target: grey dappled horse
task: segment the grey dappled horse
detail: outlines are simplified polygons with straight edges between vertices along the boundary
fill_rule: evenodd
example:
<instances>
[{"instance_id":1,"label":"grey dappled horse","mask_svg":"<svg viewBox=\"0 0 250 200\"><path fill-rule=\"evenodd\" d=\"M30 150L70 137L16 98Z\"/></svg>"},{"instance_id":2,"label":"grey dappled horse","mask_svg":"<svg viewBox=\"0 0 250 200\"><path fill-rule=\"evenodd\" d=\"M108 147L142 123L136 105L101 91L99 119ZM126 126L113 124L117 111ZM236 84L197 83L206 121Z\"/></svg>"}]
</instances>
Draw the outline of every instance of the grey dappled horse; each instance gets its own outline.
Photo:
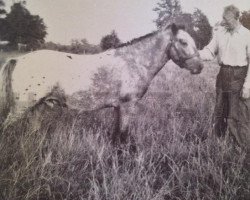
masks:
<instances>
[{"instance_id":1,"label":"grey dappled horse","mask_svg":"<svg viewBox=\"0 0 250 200\"><path fill-rule=\"evenodd\" d=\"M174 24L155 32L134 40L117 48L93 55L77 55L48 50L43 50L32 52L17 58L9 59L2 67L0 73L0 125L9 120L13 114L25 112L29 108L35 108L41 105L52 108L56 105L63 106L79 110L79 112L92 111L104 108L113 107L117 114L117 127L120 131L114 132L112 137L113 142L127 129L130 117L136 110L136 105L146 92L152 80L170 59L171 59L182 68L189 70L193 74L200 73L203 67L194 41L188 33ZM91 103L85 103L88 98L92 99ZM126 103L126 109L122 108Z\"/></svg>"}]
</instances>

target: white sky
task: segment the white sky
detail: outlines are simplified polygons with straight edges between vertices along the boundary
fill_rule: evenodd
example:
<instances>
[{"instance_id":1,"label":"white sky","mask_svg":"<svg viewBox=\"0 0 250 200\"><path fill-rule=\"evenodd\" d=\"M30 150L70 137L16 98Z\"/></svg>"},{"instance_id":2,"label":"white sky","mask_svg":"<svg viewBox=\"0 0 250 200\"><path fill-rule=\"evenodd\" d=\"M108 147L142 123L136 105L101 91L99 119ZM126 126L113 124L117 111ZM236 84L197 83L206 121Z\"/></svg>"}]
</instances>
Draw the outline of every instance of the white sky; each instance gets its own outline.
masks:
<instances>
[{"instance_id":1,"label":"white sky","mask_svg":"<svg viewBox=\"0 0 250 200\"><path fill-rule=\"evenodd\" d=\"M73 39L81 39L86 38L91 44L98 44L103 36L110 33L113 29L117 32L118 36L123 42L150 32L157 28L153 22L157 17L156 13L152 10L160 0L26 0L28 10L33 14L37 14L42 18L43 18L46 25L48 34L46 38L46 41L58 42L64 44L68 44ZM250 0L180 0L183 10L187 12L193 12L194 8L199 8L205 13L212 25L221 19L223 8L228 5L233 4L238 7L241 11L250 10ZM4 0L7 6L12 4L13 0Z\"/></svg>"}]
</instances>

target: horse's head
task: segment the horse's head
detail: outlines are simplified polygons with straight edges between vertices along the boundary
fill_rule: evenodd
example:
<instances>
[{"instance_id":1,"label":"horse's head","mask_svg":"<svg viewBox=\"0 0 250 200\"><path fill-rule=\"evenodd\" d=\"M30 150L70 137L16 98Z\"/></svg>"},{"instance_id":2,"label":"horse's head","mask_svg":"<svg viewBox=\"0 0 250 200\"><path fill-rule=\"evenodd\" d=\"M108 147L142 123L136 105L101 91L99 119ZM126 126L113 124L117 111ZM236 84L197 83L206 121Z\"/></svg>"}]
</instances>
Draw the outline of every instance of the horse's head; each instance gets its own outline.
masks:
<instances>
[{"instance_id":1,"label":"horse's head","mask_svg":"<svg viewBox=\"0 0 250 200\"><path fill-rule=\"evenodd\" d=\"M186 32L183 26L177 26L176 24L172 24L171 27L172 35L171 42L168 47L167 49L168 57L170 58L178 65L182 68L184 68L188 70L193 74L198 74L202 71L203 65L202 60L201 60L193 38Z\"/></svg>"}]
</instances>

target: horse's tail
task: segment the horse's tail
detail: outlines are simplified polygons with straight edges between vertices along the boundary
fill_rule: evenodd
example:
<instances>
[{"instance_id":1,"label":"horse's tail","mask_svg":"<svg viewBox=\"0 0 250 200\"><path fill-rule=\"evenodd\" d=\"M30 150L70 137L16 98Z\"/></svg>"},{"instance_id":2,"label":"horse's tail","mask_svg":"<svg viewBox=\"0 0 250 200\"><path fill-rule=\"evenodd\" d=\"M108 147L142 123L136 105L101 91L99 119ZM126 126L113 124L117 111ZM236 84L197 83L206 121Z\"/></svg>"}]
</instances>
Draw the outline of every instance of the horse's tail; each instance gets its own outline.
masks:
<instances>
[{"instance_id":1,"label":"horse's tail","mask_svg":"<svg viewBox=\"0 0 250 200\"><path fill-rule=\"evenodd\" d=\"M0 66L0 125L4 122L11 110L14 106L15 101L14 100L14 94L12 88L12 74L16 65L17 60L15 59L10 59L12 60L8 60L1 68Z\"/></svg>"}]
</instances>

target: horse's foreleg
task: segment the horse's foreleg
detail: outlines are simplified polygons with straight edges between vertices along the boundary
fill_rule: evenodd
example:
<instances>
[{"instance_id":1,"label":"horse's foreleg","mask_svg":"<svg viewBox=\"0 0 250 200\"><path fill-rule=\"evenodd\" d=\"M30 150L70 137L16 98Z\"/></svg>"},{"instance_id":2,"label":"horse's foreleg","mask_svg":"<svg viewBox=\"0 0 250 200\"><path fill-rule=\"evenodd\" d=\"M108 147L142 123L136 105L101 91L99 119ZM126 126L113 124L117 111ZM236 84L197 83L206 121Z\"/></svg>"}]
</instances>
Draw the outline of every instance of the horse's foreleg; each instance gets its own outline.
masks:
<instances>
[{"instance_id":1,"label":"horse's foreleg","mask_svg":"<svg viewBox=\"0 0 250 200\"><path fill-rule=\"evenodd\" d=\"M133 117L136 116L138 110L137 101L133 101L123 104L122 104L114 109L115 111L115 126L114 131L112 136L112 140L113 144L126 144L130 143L130 144L133 149L134 152L135 148L135 143L134 139L130 134L130 127Z\"/></svg>"},{"instance_id":2,"label":"horse's foreleg","mask_svg":"<svg viewBox=\"0 0 250 200\"><path fill-rule=\"evenodd\" d=\"M116 106L115 108L114 106L114 128L112 132L111 139L113 145L117 145L119 143L120 139L121 129L120 131L121 119L121 110L120 106Z\"/></svg>"},{"instance_id":3,"label":"horse's foreleg","mask_svg":"<svg viewBox=\"0 0 250 200\"><path fill-rule=\"evenodd\" d=\"M129 116L127 111L124 107L124 105L120 105L115 107L114 108L114 127L113 132L111 137L112 143L112 144L117 145L121 144L122 143L126 143L127 141L129 129Z\"/></svg>"}]
</instances>

